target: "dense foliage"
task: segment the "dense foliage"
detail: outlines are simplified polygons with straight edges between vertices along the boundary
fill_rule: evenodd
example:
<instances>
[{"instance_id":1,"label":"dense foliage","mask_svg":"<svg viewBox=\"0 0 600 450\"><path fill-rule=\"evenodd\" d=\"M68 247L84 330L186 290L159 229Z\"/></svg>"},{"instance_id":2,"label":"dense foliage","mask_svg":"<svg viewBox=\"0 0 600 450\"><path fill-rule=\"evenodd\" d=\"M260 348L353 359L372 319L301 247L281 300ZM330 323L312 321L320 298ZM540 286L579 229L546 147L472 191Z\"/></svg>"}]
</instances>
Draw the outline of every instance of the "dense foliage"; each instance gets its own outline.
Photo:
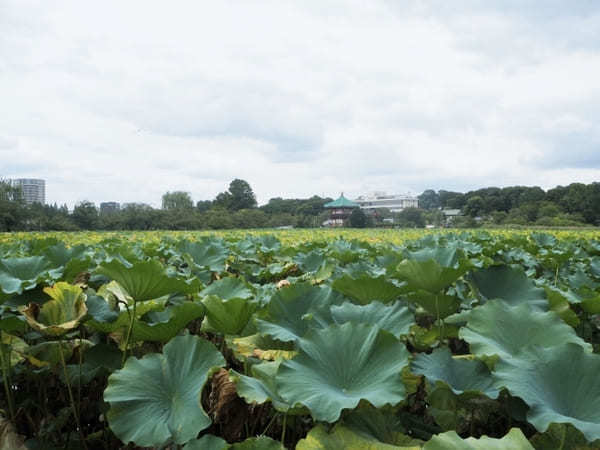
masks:
<instances>
[{"instance_id":1,"label":"dense foliage","mask_svg":"<svg viewBox=\"0 0 600 450\"><path fill-rule=\"evenodd\" d=\"M596 182L590 184L574 183L564 187L560 186L545 191L538 187L516 186L501 188L489 187L471 191L464 193L441 190L437 192L430 189L423 192L419 197L419 207L431 210L438 208L461 209L466 216L473 217L480 216L488 219L490 223L503 224L536 224L544 226L568 226L583 223L591 225L600 225L600 183Z\"/></svg>"},{"instance_id":2,"label":"dense foliage","mask_svg":"<svg viewBox=\"0 0 600 450\"><path fill-rule=\"evenodd\" d=\"M4 395L0 397L0 437L12 448L60 448L114 449L126 447L195 448L404 449L552 449L599 448L600 432L600 236L565 234L560 240L549 234L491 234L487 232L432 234L399 244L328 238L313 232L286 244L273 235L228 235L224 237L193 235L90 235L87 243L68 245L52 236L27 239L0 238L0 348Z\"/></svg>"}]
</instances>

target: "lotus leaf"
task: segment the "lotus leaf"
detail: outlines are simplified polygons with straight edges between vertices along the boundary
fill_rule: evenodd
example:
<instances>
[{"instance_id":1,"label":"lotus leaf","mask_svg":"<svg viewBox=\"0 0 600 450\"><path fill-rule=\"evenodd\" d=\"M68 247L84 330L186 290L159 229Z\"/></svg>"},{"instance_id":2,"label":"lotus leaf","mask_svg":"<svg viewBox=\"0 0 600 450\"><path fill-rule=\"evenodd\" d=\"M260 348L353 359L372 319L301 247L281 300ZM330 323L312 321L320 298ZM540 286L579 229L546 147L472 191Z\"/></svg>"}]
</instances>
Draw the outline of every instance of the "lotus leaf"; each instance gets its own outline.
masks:
<instances>
[{"instance_id":1,"label":"lotus leaf","mask_svg":"<svg viewBox=\"0 0 600 450\"><path fill-rule=\"evenodd\" d=\"M326 328L309 330L305 337L298 341L299 355L282 363L276 377L276 386L283 399L292 405L301 404L309 408L314 419L330 422L337 421L343 408L355 408L362 399L367 400L377 408L387 404L395 405L405 398L405 388L402 382L401 369L408 364L408 353L404 345L390 333L367 324L348 323L332 325Z\"/></svg>"},{"instance_id":2,"label":"lotus leaf","mask_svg":"<svg viewBox=\"0 0 600 450\"><path fill-rule=\"evenodd\" d=\"M30 257L0 259L0 293L11 294L20 294L25 290L33 289L39 282L47 277L48 271L49 261L41 256L32 256Z\"/></svg>"},{"instance_id":3,"label":"lotus leaf","mask_svg":"<svg viewBox=\"0 0 600 450\"><path fill-rule=\"evenodd\" d=\"M363 306L346 302L341 305L333 305L331 308L331 314L334 322L340 324L348 322L365 323L376 325L383 329L388 331L398 338L402 335L408 334L411 326L415 323L413 313L401 302L395 302L394 304L386 305L375 301Z\"/></svg>"},{"instance_id":4,"label":"lotus leaf","mask_svg":"<svg viewBox=\"0 0 600 450\"><path fill-rule=\"evenodd\" d=\"M532 280L527 277L521 267L505 266L494 266L472 273L472 277L474 284L482 295L487 299L501 299L507 303L513 305L524 303L528 303L537 308L543 310L548 310L548 304L544 289L538 288Z\"/></svg>"},{"instance_id":5,"label":"lotus leaf","mask_svg":"<svg viewBox=\"0 0 600 450\"><path fill-rule=\"evenodd\" d=\"M202 328L216 333L238 335L244 328L257 308L257 304L244 298L238 297L231 298L226 300L214 295L210 295L204 298L202 302L206 309L206 318Z\"/></svg>"},{"instance_id":6,"label":"lotus leaf","mask_svg":"<svg viewBox=\"0 0 600 450\"><path fill-rule=\"evenodd\" d=\"M401 446L411 446L416 445L420 447L423 442L419 440L407 435L404 427L401 418L392 411L387 411L369 406L362 406L345 415L342 422L344 426L357 433L377 441L392 445Z\"/></svg>"},{"instance_id":7,"label":"lotus leaf","mask_svg":"<svg viewBox=\"0 0 600 450\"><path fill-rule=\"evenodd\" d=\"M175 305L165 307L163 302L155 302L151 301L140 304L136 310L136 319L133 325L131 336L131 341L145 341L166 342L178 334L190 321L203 318L205 310L201 304L188 301ZM88 321L87 325L96 330L106 333L111 333L115 338L124 337L130 322L130 312L122 311L114 322L102 322L94 320ZM155 316L149 315L154 312L162 315ZM120 344L125 344L123 339ZM154 318L159 320L152 320Z\"/></svg>"},{"instance_id":8,"label":"lotus leaf","mask_svg":"<svg viewBox=\"0 0 600 450\"><path fill-rule=\"evenodd\" d=\"M497 355L501 358L508 359L519 354L527 349L542 347L552 347L567 342L572 342L591 352L591 346L578 337L572 328L566 324L553 312L542 312L525 303L517 306L511 306L499 300L494 300L475 308L469 313L466 327L460 329L459 336L470 344L471 352L477 355L484 355L488 356Z\"/></svg>"},{"instance_id":9,"label":"lotus leaf","mask_svg":"<svg viewBox=\"0 0 600 450\"><path fill-rule=\"evenodd\" d=\"M52 366L58 365L61 361L60 353L61 349L65 360L68 361L72 356L75 346L74 341L46 341L35 345L29 346L25 351L24 357L33 365L37 367Z\"/></svg>"},{"instance_id":10,"label":"lotus leaf","mask_svg":"<svg viewBox=\"0 0 600 450\"><path fill-rule=\"evenodd\" d=\"M64 282L58 282L54 286L44 288L44 291L53 299L43 304L41 307L33 304L28 307L21 310L22 313L31 327L45 334L56 336L61 335L78 326L80 322L87 314L87 307L85 301L85 296L79 286L74 286Z\"/></svg>"},{"instance_id":11,"label":"lotus leaf","mask_svg":"<svg viewBox=\"0 0 600 450\"><path fill-rule=\"evenodd\" d=\"M211 343L195 336L177 336L164 346L163 354L149 354L140 359L133 357L128 358L123 368L113 373L109 378L107 387L104 392L104 400L111 404L107 416L110 427L117 437L126 443L131 441L140 446L160 446L170 442L181 444L186 443L211 424L211 420L202 408L200 401L202 389L207 379L216 371L225 364L224 358Z\"/></svg>"},{"instance_id":12,"label":"lotus leaf","mask_svg":"<svg viewBox=\"0 0 600 450\"><path fill-rule=\"evenodd\" d=\"M318 425L310 431L306 437L298 442L295 450L333 450L337 449L354 450L419 450L422 446L399 446L387 444L379 441L367 435L360 434L342 425L336 425L329 434L323 425Z\"/></svg>"},{"instance_id":13,"label":"lotus leaf","mask_svg":"<svg viewBox=\"0 0 600 450\"><path fill-rule=\"evenodd\" d=\"M378 300L383 303L387 303L397 299L408 290L402 289L392 282L388 280L383 276L377 277L372 277L368 275L364 275L354 278L348 275L345 275L333 281L332 288L337 291L352 299L356 302L363 305L367 304L374 300Z\"/></svg>"},{"instance_id":14,"label":"lotus leaf","mask_svg":"<svg viewBox=\"0 0 600 450\"><path fill-rule=\"evenodd\" d=\"M273 339L268 336L255 334L241 338L227 339L228 346L232 349L236 358L240 359L257 358L265 360L275 360L279 358L289 359L296 355L297 353L292 342L284 342Z\"/></svg>"},{"instance_id":15,"label":"lotus leaf","mask_svg":"<svg viewBox=\"0 0 600 450\"><path fill-rule=\"evenodd\" d=\"M414 252L410 253L409 258L403 261L397 266L396 271L400 278L407 281L409 285L416 289L420 289L432 293L439 293L457 280L471 268L471 263L460 250L453 248L435 247L437 248L427 248Z\"/></svg>"},{"instance_id":16,"label":"lotus leaf","mask_svg":"<svg viewBox=\"0 0 600 450\"><path fill-rule=\"evenodd\" d=\"M246 376L230 370L230 377L236 384L237 394L242 397L249 403L254 403L261 404L270 401L275 409L282 412L289 412L290 406L278 393L275 381L275 377L282 360L272 362L265 362L251 366L252 376Z\"/></svg>"},{"instance_id":17,"label":"lotus leaf","mask_svg":"<svg viewBox=\"0 0 600 450\"><path fill-rule=\"evenodd\" d=\"M342 302L344 298L339 294L335 293L327 286L313 286L307 283L299 283L280 290L275 294L267 306L265 319L256 319L257 328L260 332L271 336L281 341L293 341L303 336L309 328L314 327L321 328L333 322L331 318L330 306Z\"/></svg>"},{"instance_id":18,"label":"lotus leaf","mask_svg":"<svg viewBox=\"0 0 600 450\"><path fill-rule=\"evenodd\" d=\"M484 436L478 439L472 438L463 439L454 431L449 431L435 436L424 445L423 450L534 450L534 448L528 441L519 428L512 428L503 438L497 439Z\"/></svg>"},{"instance_id":19,"label":"lotus leaf","mask_svg":"<svg viewBox=\"0 0 600 450\"><path fill-rule=\"evenodd\" d=\"M212 435L205 435L200 438L189 441L183 448L183 450L226 450L230 448L229 444L223 439L219 437Z\"/></svg>"},{"instance_id":20,"label":"lotus leaf","mask_svg":"<svg viewBox=\"0 0 600 450\"><path fill-rule=\"evenodd\" d=\"M549 348L539 348L522 355L519 359L497 362L494 375L497 380L497 385L508 389L512 395L517 396L524 400L530 408L527 414L528 421L533 424L538 431L545 432L551 423L570 423L583 433L589 441L600 439L600 379L597 375L600 371L600 355L589 353L581 346L570 342Z\"/></svg>"},{"instance_id":21,"label":"lotus leaf","mask_svg":"<svg viewBox=\"0 0 600 450\"><path fill-rule=\"evenodd\" d=\"M227 277L220 280L218 280L212 283L200 292L200 296L214 295L226 300L234 298L250 299L254 297L254 294L252 286L245 282L243 279L234 277Z\"/></svg>"},{"instance_id":22,"label":"lotus leaf","mask_svg":"<svg viewBox=\"0 0 600 450\"><path fill-rule=\"evenodd\" d=\"M431 315L442 319L457 312L460 307L461 299L455 296L438 293L434 294L423 290L419 290L406 296L406 300L407 300L420 306Z\"/></svg>"},{"instance_id":23,"label":"lotus leaf","mask_svg":"<svg viewBox=\"0 0 600 450\"><path fill-rule=\"evenodd\" d=\"M411 364L411 371L416 374L424 375L430 383L434 384L441 381L448 385L453 392L458 395L467 392L479 392L491 398L496 398L499 393L498 389L494 387L494 381L486 365L480 361L454 358L448 348L440 348L435 350L430 354L426 354L422 353L418 354Z\"/></svg>"},{"instance_id":24,"label":"lotus leaf","mask_svg":"<svg viewBox=\"0 0 600 450\"><path fill-rule=\"evenodd\" d=\"M566 323L575 328L580 323L579 319L574 311L570 309L570 304L564 292L549 286L544 286L544 289L547 296L551 311L554 311Z\"/></svg>"},{"instance_id":25,"label":"lotus leaf","mask_svg":"<svg viewBox=\"0 0 600 450\"><path fill-rule=\"evenodd\" d=\"M88 309L88 314L95 320L99 322L113 322L118 319L119 313L116 311L112 310L108 302L102 297L93 294L91 295L87 295L86 301L86 305Z\"/></svg>"},{"instance_id":26,"label":"lotus leaf","mask_svg":"<svg viewBox=\"0 0 600 450\"><path fill-rule=\"evenodd\" d=\"M11 367L19 363L24 359L23 355L29 347L27 343L22 339L16 336L0 331L0 352L2 353L0 362L2 363L1 370L4 370L4 363L9 362ZM4 360L5 356L10 354L10 361L6 361Z\"/></svg>"},{"instance_id":27,"label":"lotus leaf","mask_svg":"<svg viewBox=\"0 0 600 450\"><path fill-rule=\"evenodd\" d=\"M121 287L136 301L142 301L154 299L173 293L190 293L199 290L199 282L189 283L181 279L168 276L160 262L153 260L138 262L129 267L116 260L106 263L99 266L96 272L118 282Z\"/></svg>"},{"instance_id":28,"label":"lotus leaf","mask_svg":"<svg viewBox=\"0 0 600 450\"><path fill-rule=\"evenodd\" d=\"M222 273L225 269L225 264L228 258L228 250L220 242L216 241L204 240L205 241L195 242L183 241L179 246L179 250L190 255L194 263L198 266L207 268L213 272Z\"/></svg>"},{"instance_id":29,"label":"lotus leaf","mask_svg":"<svg viewBox=\"0 0 600 450\"><path fill-rule=\"evenodd\" d=\"M598 442L592 447L588 446L587 441L582 433L570 424L560 424L554 423L549 426L546 432L534 435L530 440L533 446L538 450L583 450L600 447L600 442Z\"/></svg>"}]
</instances>

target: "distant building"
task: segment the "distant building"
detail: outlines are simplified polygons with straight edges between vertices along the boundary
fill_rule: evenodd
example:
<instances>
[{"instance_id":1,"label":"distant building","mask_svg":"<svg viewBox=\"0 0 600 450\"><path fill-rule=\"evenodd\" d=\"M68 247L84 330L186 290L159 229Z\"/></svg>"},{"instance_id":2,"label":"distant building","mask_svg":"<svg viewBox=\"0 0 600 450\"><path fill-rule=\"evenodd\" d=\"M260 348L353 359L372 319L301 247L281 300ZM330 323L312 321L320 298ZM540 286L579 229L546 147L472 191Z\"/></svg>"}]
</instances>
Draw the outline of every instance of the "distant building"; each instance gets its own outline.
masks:
<instances>
[{"instance_id":1,"label":"distant building","mask_svg":"<svg viewBox=\"0 0 600 450\"><path fill-rule=\"evenodd\" d=\"M104 202L100 203L100 213L107 214L116 212L120 210L120 204L117 202Z\"/></svg>"},{"instance_id":2,"label":"distant building","mask_svg":"<svg viewBox=\"0 0 600 450\"><path fill-rule=\"evenodd\" d=\"M403 195L387 194L384 192L375 192L373 193L361 196L354 200L360 207L361 209L368 210L373 210L379 208L384 208L388 209L392 212L399 212L407 208L413 207L418 208L418 198L410 195Z\"/></svg>"},{"instance_id":3,"label":"distant building","mask_svg":"<svg viewBox=\"0 0 600 450\"><path fill-rule=\"evenodd\" d=\"M36 203L45 204L45 180L41 179L32 179L21 178L17 179L12 179L11 182L12 186L20 188L22 193L23 198L26 204L31 204Z\"/></svg>"},{"instance_id":4,"label":"distant building","mask_svg":"<svg viewBox=\"0 0 600 450\"><path fill-rule=\"evenodd\" d=\"M340 197L334 201L325 204L324 208L329 210L330 214L330 218L322 224L325 226L336 227L340 227L344 226L344 222L350 217L353 209L359 208L359 204L345 198L342 192Z\"/></svg>"}]
</instances>

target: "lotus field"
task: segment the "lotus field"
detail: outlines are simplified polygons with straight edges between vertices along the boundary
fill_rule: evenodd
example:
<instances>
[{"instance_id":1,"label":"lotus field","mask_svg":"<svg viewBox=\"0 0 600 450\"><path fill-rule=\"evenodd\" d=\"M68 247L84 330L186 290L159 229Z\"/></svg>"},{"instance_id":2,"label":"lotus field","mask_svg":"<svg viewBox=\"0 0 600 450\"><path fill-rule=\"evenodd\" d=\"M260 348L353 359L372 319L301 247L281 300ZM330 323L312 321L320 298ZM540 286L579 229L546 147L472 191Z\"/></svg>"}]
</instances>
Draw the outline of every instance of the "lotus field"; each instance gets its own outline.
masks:
<instances>
[{"instance_id":1,"label":"lotus field","mask_svg":"<svg viewBox=\"0 0 600 450\"><path fill-rule=\"evenodd\" d=\"M600 234L596 232L495 232L435 233L387 231L290 231L267 233L150 233L0 234L0 311L2 387L0 398L0 449L110 449L127 448L186 449L573 449L600 448Z\"/></svg>"}]
</instances>

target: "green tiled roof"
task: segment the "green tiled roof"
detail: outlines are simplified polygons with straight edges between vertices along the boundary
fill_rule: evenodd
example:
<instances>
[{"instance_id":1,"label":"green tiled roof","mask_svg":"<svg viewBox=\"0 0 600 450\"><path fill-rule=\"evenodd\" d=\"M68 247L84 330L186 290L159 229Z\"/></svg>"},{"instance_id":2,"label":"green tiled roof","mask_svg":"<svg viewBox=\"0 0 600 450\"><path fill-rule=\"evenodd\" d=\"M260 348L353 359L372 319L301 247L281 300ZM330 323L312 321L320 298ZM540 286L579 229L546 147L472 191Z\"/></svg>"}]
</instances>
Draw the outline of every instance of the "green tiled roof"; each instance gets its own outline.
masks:
<instances>
[{"instance_id":1,"label":"green tiled roof","mask_svg":"<svg viewBox=\"0 0 600 450\"><path fill-rule=\"evenodd\" d=\"M337 199L324 205L325 208L356 208L360 207L360 205L344 197L343 192L340 197Z\"/></svg>"}]
</instances>

